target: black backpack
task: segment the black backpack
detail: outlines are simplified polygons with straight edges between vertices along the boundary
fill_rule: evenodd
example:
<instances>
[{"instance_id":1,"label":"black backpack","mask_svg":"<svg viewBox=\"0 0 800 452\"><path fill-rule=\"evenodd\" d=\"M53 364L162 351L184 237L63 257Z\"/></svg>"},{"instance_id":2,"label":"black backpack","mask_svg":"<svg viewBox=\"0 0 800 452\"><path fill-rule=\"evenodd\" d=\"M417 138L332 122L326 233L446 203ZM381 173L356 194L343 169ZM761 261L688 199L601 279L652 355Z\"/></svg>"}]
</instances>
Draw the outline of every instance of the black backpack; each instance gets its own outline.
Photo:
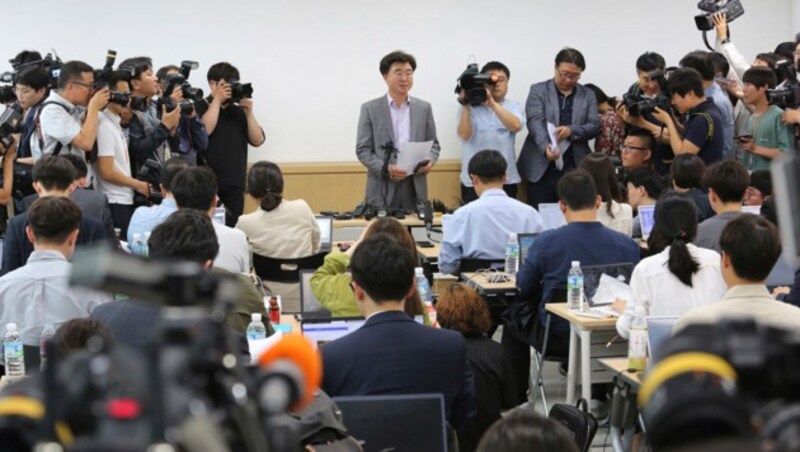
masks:
<instances>
[{"instance_id":1,"label":"black backpack","mask_svg":"<svg viewBox=\"0 0 800 452\"><path fill-rule=\"evenodd\" d=\"M566 404L555 404L551 409L548 417L562 424L574 435L574 439L579 449L584 452L589 451L598 427L598 422L588 410L586 399L579 399L575 406Z\"/></svg>"}]
</instances>

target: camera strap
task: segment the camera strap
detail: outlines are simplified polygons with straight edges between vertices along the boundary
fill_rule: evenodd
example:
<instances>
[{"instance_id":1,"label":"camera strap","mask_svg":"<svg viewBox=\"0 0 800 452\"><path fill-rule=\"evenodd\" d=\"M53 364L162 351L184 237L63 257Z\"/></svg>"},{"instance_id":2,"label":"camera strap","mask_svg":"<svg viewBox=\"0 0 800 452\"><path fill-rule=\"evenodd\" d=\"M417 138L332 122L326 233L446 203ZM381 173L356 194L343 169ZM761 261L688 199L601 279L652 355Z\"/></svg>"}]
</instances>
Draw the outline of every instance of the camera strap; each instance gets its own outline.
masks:
<instances>
[{"instance_id":1,"label":"camera strap","mask_svg":"<svg viewBox=\"0 0 800 452\"><path fill-rule=\"evenodd\" d=\"M67 106L58 102L52 101L45 101L40 107L36 114L35 121L35 132L37 135L40 151L43 152L45 145L44 138L41 129L41 121L40 119L42 111L49 105L57 105L63 109L69 114L71 109ZM63 145L60 141L58 141L54 150L53 154L54 156L59 155Z\"/></svg>"},{"instance_id":2,"label":"camera strap","mask_svg":"<svg viewBox=\"0 0 800 452\"><path fill-rule=\"evenodd\" d=\"M708 123L708 130L706 138L709 142L712 140L715 132L714 123L712 117L708 113L702 112L696 112L694 113L690 113L690 116L701 116L705 118Z\"/></svg>"}]
</instances>

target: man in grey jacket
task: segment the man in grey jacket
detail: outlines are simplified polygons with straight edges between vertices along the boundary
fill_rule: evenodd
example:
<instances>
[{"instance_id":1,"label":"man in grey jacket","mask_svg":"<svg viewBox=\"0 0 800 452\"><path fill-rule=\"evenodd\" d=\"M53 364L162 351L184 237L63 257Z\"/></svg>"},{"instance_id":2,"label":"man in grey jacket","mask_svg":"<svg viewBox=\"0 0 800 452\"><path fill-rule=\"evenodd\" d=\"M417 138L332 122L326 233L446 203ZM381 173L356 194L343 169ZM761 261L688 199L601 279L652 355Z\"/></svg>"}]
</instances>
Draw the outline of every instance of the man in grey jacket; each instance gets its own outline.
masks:
<instances>
[{"instance_id":1,"label":"man in grey jacket","mask_svg":"<svg viewBox=\"0 0 800 452\"><path fill-rule=\"evenodd\" d=\"M440 149L431 107L428 102L409 96L409 92L413 85L413 76L417 63L413 56L401 51L395 51L385 56L380 63L380 71L388 87L388 94L362 104L358 125L356 153L359 160L368 170L365 203L380 208L414 210L417 201L428 199L426 177L438 159ZM397 166L397 150L402 142L422 142L433 141L429 160L420 164L411 175Z\"/></svg>"},{"instance_id":2,"label":"man in grey jacket","mask_svg":"<svg viewBox=\"0 0 800 452\"><path fill-rule=\"evenodd\" d=\"M540 203L554 203L559 201L556 189L558 182L566 171L576 168L587 154L591 152L587 142L598 135L600 122L595 93L577 83L586 67L583 55L576 49L564 48L556 55L554 78L531 86L530 93L526 103L526 115L529 134L523 146L518 163L521 175L527 180L527 202L536 209ZM559 144L563 143L564 150L560 152L561 145L554 149L548 131L548 123L555 127L554 135Z\"/></svg>"}]
</instances>

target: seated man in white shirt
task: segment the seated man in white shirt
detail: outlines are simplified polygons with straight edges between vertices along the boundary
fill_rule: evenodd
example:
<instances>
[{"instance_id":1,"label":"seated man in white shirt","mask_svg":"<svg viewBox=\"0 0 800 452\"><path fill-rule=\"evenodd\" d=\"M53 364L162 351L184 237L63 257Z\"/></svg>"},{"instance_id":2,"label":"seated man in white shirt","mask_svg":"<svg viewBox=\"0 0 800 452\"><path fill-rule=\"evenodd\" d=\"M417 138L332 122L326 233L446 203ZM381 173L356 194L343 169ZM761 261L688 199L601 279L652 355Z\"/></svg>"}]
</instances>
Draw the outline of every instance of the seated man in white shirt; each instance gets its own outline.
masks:
<instances>
[{"instance_id":1,"label":"seated man in white shirt","mask_svg":"<svg viewBox=\"0 0 800 452\"><path fill-rule=\"evenodd\" d=\"M80 208L67 197L47 196L37 200L28 211L29 224L26 228L27 238L33 243L34 249L26 264L0 278L0 326L15 321L20 331L22 344L30 346L38 346L43 327L48 323L57 328L61 324L74 318L87 317L96 306L111 300L110 295L70 287L68 282L71 265L68 261L74 251L82 216Z\"/></svg>"},{"instance_id":2,"label":"seated man in white shirt","mask_svg":"<svg viewBox=\"0 0 800 452\"><path fill-rule=\"evenodd\" d=\"M800 308L783 302L774 300L765 285L767 277L781 253L781 246L779 233L776 227L764 218L756 215L742 215L729 221L723 230L720 239L720 246L722 253L721 273L729 288L720 302L690 310L680 318L674 329L675 333L691 324L700 323L716 323L719 319L729 317L739 317L750 318L763 325L796 329L800 326Z\"/></svg>"},{"instance_id":3,"label":"seated man in white shirt","mask_svg":"<svg viewBox=\"0 0 800 452\"><path fill-rule=\"evenodd\" d=\"M505 258L505 247L511 233L538 233L545 229L544 223L539 213L532 207L509 197L503 189L506 179L507 162L501 153L495 150L482 150L470 159L468 171L479 199L459 208L446 223L438 261L439 268L442 273L454 273L458 270L461 258L488 259L500 260Z\"/></svg>"},{"instance_id":4,"label":"seated man in white shirt","mask_svg":"<svg viewBox=\"0 0 800 452\"><path fill-rule=\"evenodd\" d=\"M208 213L209 217L213 217L218 202L216 177L208 167L189 167L180 171L171 181L173 196L177 205L178 209L193 209ZM219 223L213 222L219 245L219 253L213 263L213 267L223 269L235 273L250 273L250 252L246 234L242 231Z\"/></svg>"}]
</instances>

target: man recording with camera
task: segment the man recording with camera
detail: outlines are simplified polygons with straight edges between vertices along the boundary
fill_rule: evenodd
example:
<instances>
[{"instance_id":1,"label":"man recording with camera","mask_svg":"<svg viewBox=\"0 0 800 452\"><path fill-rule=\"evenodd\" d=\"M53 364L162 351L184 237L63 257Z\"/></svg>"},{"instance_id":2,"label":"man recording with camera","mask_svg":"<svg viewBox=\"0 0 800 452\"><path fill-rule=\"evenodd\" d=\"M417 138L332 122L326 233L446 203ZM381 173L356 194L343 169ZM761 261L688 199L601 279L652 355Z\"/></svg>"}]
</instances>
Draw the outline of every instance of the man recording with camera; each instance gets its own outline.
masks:
<instances>
[{"instance_id":1,"label":"man recording with camera","mask_svg":"<svg viewBox=\"0 0 800 452\"><path fill-rule=\"evenodd\" d=\"M640 112L634 111L637 115L632 114L629 107L633 103L638 103L643 100L657 104L670 105L666 93L666 80L665 76L666 62L660 54L653 52L644 52L636 61L637 82L632 85L624 97L624 103L619 105L618 112L623 121L632 126L646 130L656 137L660 136L663 125L654 115L652 109L646 108ZM652 160L654 167L659 174L666 175L669 171L670 163L674 155L667 139L666 142L656 142L652 148Z\"/></svg>"},{"instance_id":2,"label":"man recording with camera","mask_svg":"<svg viewBox=\"0 0 800 452\"><path fill-rule=\"evenodd\" d=\"M181 115L178 130L180 140L178 149L171 149L174 155L186 159L192 165L196 165L198 153L205 151L208 145L209 138L204 125L197 114L196 110L192 108L190 113L186 115ZM180 67L173 65L168 65L159 69L156 73L158 84L158 95L161 96L164 89L168 87L170 77L174 77L180 75ZM182 95L182 88L179 86L173 89L180 90Z\"/></svg>"},{"instance_id":3,"label":"man recording with camera","mask_svg":"<svg viewBox=\"0 0 800 452\"><path fill-rule=\"evenodd\" d=\"M33 164L30 139L35 131L35 120L48 94L50 79L48 72L43 68L39 66L35 66L22 70L19 74L15 86L15 90L18 101L24 112L24 117L23 128L20 135L19 145L17 147L17 160L24 163Z\"/></svg>"},{"instance_id":4,"label":"man recording with camera","mask_svg":"<svg viewBox=\"0 0 800 452\"><path fill-rule=\"evenodd\" d=\"M97 137L97 187L108 199L114 226L120 230L120 237L127 238L127 228L134 211L134 191L146 196L150 195L150 187L148 183L132 177L128 144L121 124L122 120L121 116L130 112L129 107L110 102L104 111L100 112L100 120ZM113 71L108 81L111 89L120 92L130 92L130 73L123 71Z\"/></svg>"},{"instance_id":5,"label":"man recording with camera","mask_svg":"<svg viewBox=\"0 0 800 452\"><path fill-rule=\"evenodd\" d=\"M96 139L99 121L99 112L109 103L109 88L94 90L94 75L92 67L82 61L70 61L62 65L58 79L58 89L50 93L47 99L40 107L39 117L36 121L36 132L32 134L30 144L34 162L44 155L52 154L56 155L65 151L79 155L86 160L87 154L92 152ZM90 169L87 179L91 186L93 179L93 174ZM79 107L86 107L84 117L84 109Z\"/></svg>"},{"instance_id":6,"label":"man recording with camera","mask_svg":"<svg viewBox=\"0 0 800 452\"><path fill-rule=\"evenodd\" d=\"M251 84L241 84L239 70L225 61L210 66L207 77L211 92L210 96L196 104L197 112L208 134L208 145L203 157L217 177L219 200L224 204L226 211L226 225L233 228L243 212L245 181L247 166L248 146L260 147L265 141L265 134L254 114Z\"/></svg>"},{"instance_id":7,"label":"man recording with camera","mask_svg":"<svg viewBox=\"0 0 800 452\"><path fill-rule=\"evenodd\" d=\"M478 199L477 194L467 170L472 157L481 150L490 149L499 151L507 161L507 180L502 187L509 197L516 198L518 185L521 180L516 166L515 138L525 122L525 114L521 104L506 99L510 77L510 70L501 62L491 61L481 68L480 74L490 77L490 81L484 85L486 101L475 106L462 86L459 95L459 120L457 128L458 135L463 144L461 171L461 186L462 200L465 204ZM463 84L460 78L459 85Z\"/></svg>"},{"instance_id":8,"label":"man recording with camera","mask_svg":"<svg viewBox=\"0 0 800 452\"><path fill-rule=\"evenodd\" d=\"M135 111L130 119L128 139L129 151L132 171L136 175L147 159L151 159L161 163L165 161L167 145L171 149L177 149L179 145L179 136L177 132L181 113L179 107L167 112L167 106L162 106L160 114L152 98L158 93L156 77L153 72L151 59L147 57L137 57L124 60L117 68L131 71L130 85L132 89L132 95L145 98L146 107L145 111ZM174 94L173 99L179 101L181 91L177 90ZM126 126L121 121L121 126Z\"/></svg>"}]
</instances>

